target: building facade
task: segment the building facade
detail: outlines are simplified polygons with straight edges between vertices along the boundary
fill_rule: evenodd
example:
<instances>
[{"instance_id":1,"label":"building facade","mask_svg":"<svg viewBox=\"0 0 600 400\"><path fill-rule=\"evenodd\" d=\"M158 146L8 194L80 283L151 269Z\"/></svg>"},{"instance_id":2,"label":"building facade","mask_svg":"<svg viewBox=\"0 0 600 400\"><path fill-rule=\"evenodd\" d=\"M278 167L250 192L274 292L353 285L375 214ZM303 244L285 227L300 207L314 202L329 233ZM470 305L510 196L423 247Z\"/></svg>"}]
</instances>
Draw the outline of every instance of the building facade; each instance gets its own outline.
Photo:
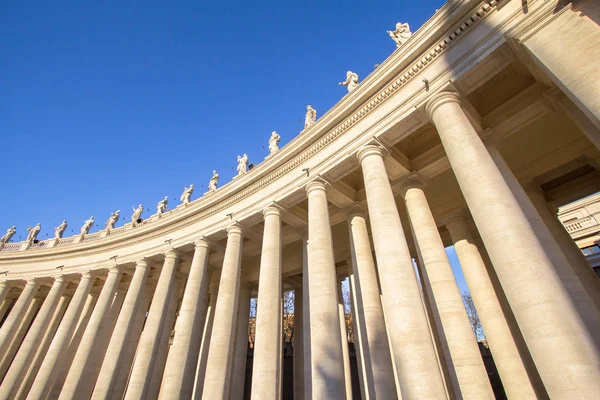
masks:
<instances>
[{"instance_id":1,"label":"building facade","mask_svg":"<svg viewBox=\"0 0 600 400\"><path fill-rule=\"evenodd\" d=\"M0 399L242 399L245 391L253 400L282 398L282 290L295 289L294 323L304 328L294 333L294 398L339 399L351 398L349 360L339 282L349 276L361 395L362 399L490 399L495 398L444 247L454 245L508 399L593 399L600 393L600 282L552 210L600 190L600 26L600 4L596 1L455 0L447 3L410 37L402 23L392 35L398 48L362 82L348 73L348 94L315 121L312 107L307 110L307 126L287 145L247 172L242 167L238 178L168 212L143 220L134 214L132 223L94 233L44 241L6 242L0 251L0 271L6 271L0 285ZM251 385L244 387L250 297L258 301Z\"/></svg>"}]
</instances>

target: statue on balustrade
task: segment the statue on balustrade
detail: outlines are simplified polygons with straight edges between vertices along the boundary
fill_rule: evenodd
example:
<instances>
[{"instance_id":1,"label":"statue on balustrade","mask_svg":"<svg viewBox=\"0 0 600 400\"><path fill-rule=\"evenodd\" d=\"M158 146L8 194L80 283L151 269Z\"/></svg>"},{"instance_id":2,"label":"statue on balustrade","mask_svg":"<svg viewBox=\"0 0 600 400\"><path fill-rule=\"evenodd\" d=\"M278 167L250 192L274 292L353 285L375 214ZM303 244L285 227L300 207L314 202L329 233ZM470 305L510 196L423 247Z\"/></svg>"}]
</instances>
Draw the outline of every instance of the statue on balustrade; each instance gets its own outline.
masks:
<instances>
[{"instance_id":1,"label":"statue on balustrade","mask_svg":"<svg viewBox=\"0 0 600 400\"><path fill-rule=\"evenodd\" d=\"M306 110L307 108L307 111L305 115L305 123L304 128L306 128L313 124L316 120L317 114L316 110L310 105L307 105Z\"/></svg>"},{"instance_id":2,"label":"statue on balustrade","mask_svg":"<svg viewBox=\"0 0 600 400\"><path fill-rule=\"evenodd\" d=\"M348 90L348 92L350 92L358 86L359 82L359 78L357 74L352 72L353 71L347 71L346 78L346 80L342 82L339 82L339 85L346 86Z\"/></svg>"},{"instance_id":3,"label":"statue on balustrade","mask_svg":"<svg viewBox=\"0 0 600 400\"><path fill-rule=\"evenodd\" d=\"M80 233L82 235L88 234L90 230L93 226L94 222L94 217L92 216L87 220L86 220L81 228Z\"/></svg>"},{"instance_id":4,"label":"statue on balustrade","mask_svg":"<svg viewBox=\"0 0 600 400\"><path fill-rule=\"evenodd\" d=\"M190 202L191 195L192 195L194 190L194 186L192 183L188 189L188 187L184 187L184 191L180 198L180 199L184 205L188 205Z\"/></svg>"},{"instance_id":5,"label":"statue on balustrade","mask_svg":"<svg viewBox=\"0 0 600 400\"><path fill-rule=\"evenodd\" d=\"M209 191L216 191L217 189L218 182L219 178L219 176L216 171L217 170L213 170L213 175L209 182Z\"/></svg>"},{"instance_id":6,"label":"statue on balustrade","mask_svg":"<svg viewBox=\"0 0 600 400\"><path fill-rule=\"evenodd\" d=\"M115 211L117 212L112 213L108 220L105 222L105 226L106 230L110 232L113 228L114 230L115 225L118 221L120 216L120 210Z\"/></svg>"},{"instance_id":7,"label":"statue on balustrade","mask_svg":"<svg viewBox=\"0 0 600 400\"><path fill-rule=\"evenodd\" d=\"M32 227L27 226L28 237L27 235L26 241L30 243L30 244L34 242L36 240L38 235L41 230L41 225L39 222L36 226Z\"/></svg>"},{"instance_id":8,"label":"statue on balustrade","mask_svg":"<svg viewBox=\"0 0 600 400\"><path fill-rule=\"evenodd\" d=\"M412 35L410 28L408 23L400 23L400 22L396 24L396 29L393 31L387 31L388 35L397 43L397 47L401 47Z\"/></svg>"},{"instance_id":9,"label":"statue on balustrade","mask_svg":"<svg viewBox=\"0 0 600 400\"><path fill-rule=\"evenodd\" d=\"M247 168L248 158L247 154L242 155L244 156L238 156L237 159L238 164L237 169L238 175L242 175L246 173L247 172Z\"/></svg>"},{"instance_id":10,"label":"statue on balustrade","mask_svg":"<svg viewBox=\"0 0 600 400\"><path fill-rule=\"evenodd\" d=\"M166 211L168 202L168 196L164 196L166 197L158 203L157 206L157 216L159 217Z\"/></svg>"},{"instance_id":11,"label":"statue on balustrade","mask_svg":"<svg viewBox=\"0 0 600 400\"><path fill-rule=\"evenodd\" d=\"M64 220L63 221L59 226L55 228L54 235L56 239L58 239L62 238L63 234L67 227L67 222L68 221Z\"/></svg>"},{"instance_id":12,"label":"statue on balustrade","mask_svg":"<svg viewBox=\"0 0 600 400\"><path fill-rule=\"evenodd\" d=\"M269 147L270 155L272 155L279 151L279 147L278 145L281 139L279 133L278 135L276 131L273 131L269 140Z\"/></svg>"},{"instance_id":13,"label":"statue on balustrade","mask_svg":"<svg viewBox=\"0 0 600 400\"><path fill-rule=\"evenodd\" d=\"M133 226L136 226L141 217L143 210L143 205L141 204L136 208L135 209L132 205L133 214L131 217L131 219Z\"/></svg>"},{"instance_id":14,"label":"statue on balustrade","mask_svg":"<svg viewBox=\"0 0 600 400\"><path fill-rule=\"evenodd\" d=\"M16 232L17 231L15 226L12 226L12 227L8 229L4 235L0 238L0 247L7 243L11 240L12 237Z\"/></svg>"}]
</instances>

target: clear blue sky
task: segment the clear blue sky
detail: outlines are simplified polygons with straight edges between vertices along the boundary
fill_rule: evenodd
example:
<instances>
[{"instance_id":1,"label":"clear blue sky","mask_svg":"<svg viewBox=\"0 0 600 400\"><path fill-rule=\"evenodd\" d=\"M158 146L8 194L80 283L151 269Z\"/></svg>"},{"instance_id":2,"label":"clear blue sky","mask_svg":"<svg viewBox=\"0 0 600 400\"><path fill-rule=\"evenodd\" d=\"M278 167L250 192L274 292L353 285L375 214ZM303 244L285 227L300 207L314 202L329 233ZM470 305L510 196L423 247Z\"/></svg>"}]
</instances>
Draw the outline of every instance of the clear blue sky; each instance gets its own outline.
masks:
<instances>
[{"instance_id":1,"label":"clear blue sky","mask_svg":"<svg viewBox=\"0 0 600 400\"><path fill-rule=\"evenodd\" d=\"M396 48L385 32L399 21L408 22L414 32L445 2L439 0L382 2L155 2L109 1L105 2L7 1L0 8L0 139L0 158L3 168L0 232L16 224L19 236L25 238L27 226L42 222L41 240L66 218L69 222L66 236L78 231L86 218L93 215L100 229L112 211L119 209L128 220L132 205L145 204L145 217L153 213L157 202L168 194L171 206L175 206L184 187L192 183L197 187L194 198L205 191L212 169L219 170L221 186L233 177L237 154L248 153L252 162L261 162L268 152L267 143L271 131L276 129L285 145L302 129L305 106L311 103L321 116L345 94L346 89L338 85L348 69L357 72L362 80Z\"/></svg>"}]
</instances>

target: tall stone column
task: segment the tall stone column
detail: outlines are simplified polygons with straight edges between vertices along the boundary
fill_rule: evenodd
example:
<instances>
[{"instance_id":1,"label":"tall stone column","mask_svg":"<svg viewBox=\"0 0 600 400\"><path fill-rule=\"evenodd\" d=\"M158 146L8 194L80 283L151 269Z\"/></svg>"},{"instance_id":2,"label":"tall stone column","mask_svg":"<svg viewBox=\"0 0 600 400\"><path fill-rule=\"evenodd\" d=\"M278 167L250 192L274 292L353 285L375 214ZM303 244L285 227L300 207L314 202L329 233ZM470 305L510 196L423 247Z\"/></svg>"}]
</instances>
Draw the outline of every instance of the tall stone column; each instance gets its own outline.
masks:
<instances>
[{"instance_id":1,"label":"tall stone column","mask_svg":"<svg viewBox=\"0 0 600 400\"><path fill-rule=\"evenodd\" d=\"M293 324L294 328L293 339L293 378L294 400L304 400L305 396L304 384L304 342L303 327L304 323L303 308L303 287L299 285L294 287L294 320Z\"/></svg>"},{"instance_id":2,"label":"tall stone column","mask_svg":"<svg viewBox=\"0 0 600 400\"><path fill-rule=\"evenodd\" d=\"M457 93L443 92L434 96L427 105L427 111L436 127L451 165L476 224L539 372L551 397L574 398L593 398L600 390L600 356L592 338L576 308L557 275L552 264L520 206L487 150L461 108Z\"/></svg>"},{"instance_id":3,"label":"tall stone column","mask_svg":"<svg viewBox=\"0 0 600 400\"><path fill-rule=\"evenodd\" d=\"M282 350L282 311L281 307L282 273L282 244L280 210L276 207L271 206L266 208L263 213L265 220L257 301L260 306L257 310L256 323L256 340L255 338L251 397L255 399L275 400L281 398L282 384L280 378L282 370L281 360Z\"/></svg>"},{"instance_id":4,"label":"tall stone column","mask_svg":"<svg viewBox=\"0 0 600 400\"><path fill-rule=\"evenodd\" d=\"M373 145L368 145L359 151L358 156L362 168L372 233L380 279L383 306L387 328L391 344L391 350L397 372L403 399L442 398L446 395L442 376L440 372L421 297L419 286L414 271L412 261L400 219L398 210L385 168L382 149Z\"/></svg>"},{"instance_id":5,"label":"tall stone column","mask_svg":"<svg viewBox=\"0 0 600 400\"><path fill-rule=\"evenodd\" d=\"M340 322L340 334L342 345L342 353L344 369L344 379L346 399L348 400L352 400L352 380L351 376L348 343L348 339L347 328L345 320L345 309L341 286L343 280L338 280L338 306Z\"/></svg>"},{"instance_id":6,"label":"tall stone column","mask_svg":"<svg viewBox=\"0 0 600 400\"><path fill-rule=\"evenodd\" d=\"M359 341L360 354L362 361L365 365L363 376L364 389L370 399L392 399L398 397L396 389L389 345L387 337L377 275L368 234L365 211L361 206L355 206L348 212L347 219L349 226L351 254L352 258L350 278L352 293L356 329L355 336L355 342Z\"/></svg>"},{"instance_id":7,"label":"tall stone column","mask_svg":"<svg viewBox=\"0 0 600 400\"><path fill-rule=\"evenodd\" d=\"M136 315L143 299L142 294L149 271L148 262L144 259L136 261L136 267L114 329L106 353L98 378L97 382L92 395L92 399L108 399L113 397L115 384L120 373L129 373L129 370L122 370L123 358L129 338L133 331Z\"/></svg>"},{"instance_id":8,"label":"tall stone column","mask_svg":"<svg viewBox=\"0 0 600 400\"><path fill-rule=\"evenodd\" d=\"M302 281L303 300L302 304L303 312L303 322L302 329L303 333L304 383L304 399L312 399L312 371L311 336L310 313L310 292L308 266L308 235L304 234L302 241L303 260L302 273Z\"/></svg>"},{"instance_id":9,"label":"tall stone column","mask_svg":"<svg viewBox=\"0 0 600 400\"><path fill-rule=\"evenodd\" d=\"M2 304L6 298L7 295L10 290L10 286L9 286L8 282L4 281L0 281L0 304ZM0 314L0 319L5 315L1 314Z\"/></svg>"},{"instance_id":10,"label":"tall stone column","mask_svg":"<svg viewBox=\"0 0 600 400\"><path fill-rule=\"evenodd\" d=\"M67 310L61 321L58 329L51 343L33 383L28 396L29 399L45 399L51 389L58 372L58 368L59 360L66 354L69 343L74 333L77 323L94 282L91 272L84 272Z\"/></svg>"},{"instance_id":11,"label":"tall stone column","mask_svg":"<svg viewBox=\"0 0 600 400\"><path fill-rule=\"evenodd\" d=\"M54 278L54 282L42 306L19 349L15 358L13 359L9 369L0 386L0 398L15 398L25 375L38 349L44 334L48 328L53 315L64 291L66 284L65 279L61 276Z\"/></svg>"},{"instance_id":12,"label":"tall stone column","mask_svg":"<svg viewBox=\"0 0 600 400\"><path fill-rule=\"evenodd\" d=\"M220 271L212 271L209 284L209 300L206 319L203 327L202 338L202 342L200 348L198 364L196 374L196 383L194 389L194 400L200 400L202 395L204 381L206 370L206 366L211 337L218 292L220 279Z\"/></svg>"},{"instance_id":13,"label":"tall stone column","mask_svg":"<svg viewBox=\"0 0 600 400\"><path fill-rule=\"evenodd\" d=\"M60 395L59 400L65 400L78 398L86 398L90 397L97 377L98 370L96 370L90 361L94 356L94 352L104 352L105 349L97 349L97 343L101 336L104 332L103 325L106 325L106 318L108 315L122 276L122 268L119 266L110 267L106 280L86 328L81 342L73 360Z\"/></svg>"},{"instance_id":14,"label":"tall stone column","mask_svg":"<svg viewBox=\"0 0 600 400\"><path fill-rule=\"evenodd\" d=\"M250 299L251 289L246 283L240 288L238 314L236 328L234 363L232 372L231 393L230 399L235 400L243 400L244 396L247 354L249 339L248 335L250 306Z\"/></svg>"},{"instance_id":15,"label":"tall stone column","mask_svg":"<svg viewBox=\"0 0 600 400\"><path fill-rule=\"evenodd\" d=\"M310 302L310 327L312 398L319 399L345 399L345 385L342 346L340 334L341 329L339 317L335 262L333 256L333 246L325 184L320 181L316 180L309 183L305 188L308 195L308 241L307 246L308 278Z\"/></svg>"},{"instance_id":16,"label":"tall stone column","mask_svg":"<svg viewBox=\"0 0 600 400\"><path fill-rule=\"evenodd\" d=\"M0 320L2 320L11 305L13 301L13 300L6 297L0 304Z\"/></svg>"},{"instance_id":17,"label":"tall stone column","mask_svg":"<svg viewBox=\"0 0 600 400\"><path fill-rule=\"evenodd\" d=\"M168 356L163 377L163 383L159 398L191 398L194 386L194 380L198 361L202 335L201 335L205 320L208 303L209 276L207 270L209 254L209 245L205 239L200 239L195 242L195 250L188 278L175 328L175 335Z\"/></svg>"},{"instance_id":18,"label":"tall stone column","mask_svg":"<svg viewBox=\"0 0 600 400\"><path fill-rule=\"evenodd\" d=\"M29 279L26 284L25 287L19 296L8 316L0 329L0 360L3 360L7 353L14 337L39 287L39 281L35 279Z\"/></svg>"},{"instance_id":19,"label":"tall stone column","mask_svg":"<svg viewBox=\"0 0 600 400\"><path fill-rule=\"evenodd\" d=\"M235 350L236 325L238 317L237 313L239 304L240 281L241 275L241 261L243 237L243 230L241 225L235 223L227 228L227 244L222 268L211 338L204 381L202 398L211 399L229 398L230 394Z\"/></svg>"},{"instance_id":20,"label":"tall stone column","mask_svg":"<svg viewBox=\"0 0 600 400\"><path fill-rule=\"evenodd\" d=\"M138 400L145 399L150 385L150 378L152 374L157 353L163 326L166 318L170 299L173 288L179 255L176 250L172 249L165 253L165 260L161 271L145 325L141 335L130 378L125 397L126 400Z\"/></svg>"},{"instance_id":21,"label":"tall stone column","mask_svg":"<svg viewBox=\"0 0 600 400\"><path fill-rule=\"evenodd\" d=\"M451 214L445 218L444 223L449 232L467 284L475 305L491 351L506 393L509 398L536 398L536 394L531 382L528 377L528 373L515 343L498 299L482 258L468 229L463 212L459 211Z\"/></svg>"},{"instance_id":22,"label":"tall stone column","mask_svg":"<svg viewBox=\"0 0 600 400\"><path fill-rule=\"evenodd\" d=\"M458 286L455 279L433 216L424 193L425 182L418 175L409 175L403 183L405 204L411 224L416 246L423 264L424 272L432 290L432 306L434 313L438 314L441 322L440 337L447 344L450 355L449 364L454 369L458 382L458 389L464 399L495 399L481 355L466 312Z\"/></svg>"}]
</instances>

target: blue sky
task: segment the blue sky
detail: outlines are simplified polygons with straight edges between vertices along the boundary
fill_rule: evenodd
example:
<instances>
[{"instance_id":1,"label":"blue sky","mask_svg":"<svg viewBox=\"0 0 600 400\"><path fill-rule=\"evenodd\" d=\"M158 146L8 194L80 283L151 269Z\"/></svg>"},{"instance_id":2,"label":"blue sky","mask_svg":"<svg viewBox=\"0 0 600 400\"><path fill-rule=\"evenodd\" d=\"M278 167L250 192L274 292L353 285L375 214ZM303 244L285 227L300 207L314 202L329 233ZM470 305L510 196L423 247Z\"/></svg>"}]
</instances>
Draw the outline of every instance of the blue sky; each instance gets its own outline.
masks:
<instances>
[{"instance_id":1,"label":"blue sky","mask_svg":"<svg viewBox=\"0 0 600 400\"><path fill-rule=\"evenodd\" d=\"M66 236L78 231L85 220L93 215L100 228L111 212L119 209L128 220L132 206L141 203L153 213L157 202L168 194L171 206L175 206L184 187L192 183L197 187L194 198L205 191L213 168L219 171L222 185L234 176L237 154L248 153L251 162L259 162L265 158L270 131L277 130L285 144L301 131L305 106L311 103L321 116L345 94L346 89L338 85L348 69L357 72L362 80L396 48L385 32L399 21L408 22L414 32L445 2L427 0L416 2L154 2L108 1L104 2L8 1L0 7L0 49L3 61L0 65L0 157L3 167L0 231L16 224L19 236L25 238L27 225L42 224L41 240L66 218L70 224Z\"/></svg>"}]
</instances>

